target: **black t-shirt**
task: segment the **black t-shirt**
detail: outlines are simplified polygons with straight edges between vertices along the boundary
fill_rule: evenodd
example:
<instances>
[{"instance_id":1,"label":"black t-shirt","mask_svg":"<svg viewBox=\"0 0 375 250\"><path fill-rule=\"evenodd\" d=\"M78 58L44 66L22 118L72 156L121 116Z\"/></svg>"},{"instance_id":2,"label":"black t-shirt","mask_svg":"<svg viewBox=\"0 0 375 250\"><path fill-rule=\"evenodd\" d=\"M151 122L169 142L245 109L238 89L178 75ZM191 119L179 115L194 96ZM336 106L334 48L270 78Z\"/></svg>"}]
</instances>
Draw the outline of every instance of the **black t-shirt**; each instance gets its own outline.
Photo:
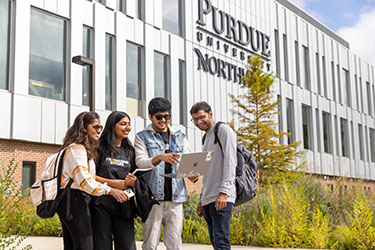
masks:
<instances>
[{"instance_id":1,"label":"black t-shirt","mask_svg":"<svg viewBox=\"0 0 375 250\"><path fill-rule=\"evenodd\" d=\"M166 177L164 177L164 201L172 201L172 178ZM162 137L165 144L168 145L169 145L169 130L166 132L158 132L161 136ZM164 170L165 174L168 174L172 172L171 165L170 163L165 163L165 168ZM165 151L165 153L170 153L169 147L167 147Z\"/></svg>"},{"instance_id":2,"label":"black t-shirt","mask_svg":"<svg viewBox=\"0 0 375 250\"><path fill-rule=\"evenodd\" d=\"M96 166L96 175L109 179L124 179L128 173L132 171L136 168L135 161L133 153L127 153L123 147L117 147L118 154L113 156L104 156L102 150L99 150L98 160L100 160Z\"/></svg>"}]
</instances>

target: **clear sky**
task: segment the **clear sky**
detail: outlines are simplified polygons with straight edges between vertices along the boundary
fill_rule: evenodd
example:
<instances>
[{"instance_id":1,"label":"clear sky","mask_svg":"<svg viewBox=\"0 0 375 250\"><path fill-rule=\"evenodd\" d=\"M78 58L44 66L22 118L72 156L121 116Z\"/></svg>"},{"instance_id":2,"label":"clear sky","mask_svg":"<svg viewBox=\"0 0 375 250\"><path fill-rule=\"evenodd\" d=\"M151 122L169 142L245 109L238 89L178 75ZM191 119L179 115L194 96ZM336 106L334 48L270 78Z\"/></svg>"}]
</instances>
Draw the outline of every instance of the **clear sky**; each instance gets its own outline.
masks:
<instances>
[{"instance_id":1,"label":"clear sky","mask_svg":"<svg viewBox=\"0 0 375 250\"><path fill-rule=\"evenodd\" d=\"M350 47L352 51L370 63L375 66L375 0L288 0L305 11L350 43Z\"/></svg>"}]
</instances>

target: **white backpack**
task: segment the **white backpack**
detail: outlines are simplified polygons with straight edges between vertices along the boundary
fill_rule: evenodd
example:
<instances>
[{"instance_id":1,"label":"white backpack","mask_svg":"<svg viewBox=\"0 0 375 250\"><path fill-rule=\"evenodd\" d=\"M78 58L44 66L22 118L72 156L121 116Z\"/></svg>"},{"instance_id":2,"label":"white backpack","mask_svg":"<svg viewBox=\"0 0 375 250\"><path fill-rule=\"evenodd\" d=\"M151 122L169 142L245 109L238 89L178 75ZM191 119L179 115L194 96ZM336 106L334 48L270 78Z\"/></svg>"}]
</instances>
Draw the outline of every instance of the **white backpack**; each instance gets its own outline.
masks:
<instances>
[{"instance_id":1,"label":"white backpack","mask_svg":"<svg viewBox=\"0 0 375 250\"><path fill-rule=\"evenodd\" d=\"M37 206L37 213L39 217L44 218L49 218L53 217L56 212L61 199L65 194L66 190L70 190L70 186L73 182L72 178L66 187L63 191L59 193L59 191L63 166L63 161L66 150L66 148L48 157L43 166L39 178L31 187L30 193L31 199L34 205ZM70 211L70 205L69 208Z\"/></svg>"}]
</instances>

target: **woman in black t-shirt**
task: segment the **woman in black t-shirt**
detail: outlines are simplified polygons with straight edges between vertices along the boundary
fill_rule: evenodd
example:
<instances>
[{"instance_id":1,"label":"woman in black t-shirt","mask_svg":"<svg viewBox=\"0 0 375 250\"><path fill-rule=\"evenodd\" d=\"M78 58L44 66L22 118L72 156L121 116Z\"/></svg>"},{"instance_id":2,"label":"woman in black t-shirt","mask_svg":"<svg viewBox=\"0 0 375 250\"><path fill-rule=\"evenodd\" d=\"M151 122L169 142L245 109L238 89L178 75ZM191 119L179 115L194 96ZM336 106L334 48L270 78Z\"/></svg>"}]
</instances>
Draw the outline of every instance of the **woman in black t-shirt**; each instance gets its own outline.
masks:
<instances>
[{"instance_id":1,"label":"woman in black t-shirt","mask_svg":"<svg viewBox=\"0 0 375 250\"><path fill-rule=\"evenodd\" d=\"M109 186L123 190L135 187L136 177L130 173L136 169L135 160L135 151L128 137L131 130L130 117L124 112L115 111L111 113L107 120L106 124L99 141L99 151L96 163L96 180L103 183L107 183ZM94 250L112 250L112 240L113 238L115 250L136 250L134 232L134 219L136 212L134 197L123 203L118 202L111 196L105 195L94 199L92 210L92 219L94 246Z\"/></svg>"}]
</instances>

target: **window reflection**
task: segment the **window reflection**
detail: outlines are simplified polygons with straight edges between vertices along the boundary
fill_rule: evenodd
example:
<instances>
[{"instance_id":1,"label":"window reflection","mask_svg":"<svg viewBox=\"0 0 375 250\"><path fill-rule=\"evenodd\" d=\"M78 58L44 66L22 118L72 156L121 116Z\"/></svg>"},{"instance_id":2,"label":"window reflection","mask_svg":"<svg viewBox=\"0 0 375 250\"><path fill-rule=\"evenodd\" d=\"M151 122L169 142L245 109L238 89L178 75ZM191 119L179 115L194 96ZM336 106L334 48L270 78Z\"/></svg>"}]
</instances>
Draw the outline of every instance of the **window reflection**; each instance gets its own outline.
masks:
<instances>
[{"instance_id":1,"label":"window reflection","mask_svg":"<svg viewBox=\"0 0 375 250\"><path fill-rule=\"evenodd\" d=\"M105 106L106 110L112 110L112 86L113 72L112 74L113 69L112 65L112 61L113 49L112 51L113 45L113 40L112 36L108 35L106 35L106 54L105 75Z\"/></svg>"},{"instance_id":2,"label":"window reflection","mask_svg":"<svg viewBox=\"0 0 375 250\"><path fill-rule=\"evenodd\" d=\"M37 10L32 9L31 12L30 35L30 57L29 80L29 94L37 96L59 100L64 100L65 70L65 43L66 23L64 20Z\"/></svg>"},{"instance_id":3,"label":"window reflection","mask_svg":"<svg viewBox=\"0 0 375 250\"><path fill-rule=\"evenodd\" d=\"M164 55L157 52L155 52L154 61L154 91L155 97L163 97L168 98L168 82L167 75L168 57Z\"/></svg>"},{"instance_id":4,"label":"window reflection","mask_svg":"<svg viewBox=\"0 0 375 250\"><path fill-rule=\"evenodd\" d=\"M163 18L162 25L164 30L168 31L174 34L181 36L182 34L181 22L182 18L182 1L184 0L163 0L162 2Z\"/></svg>"},{"instance_id":5,"label":"window reflection","mask_svg":"<svg viewBox=\"0 0 375 250\"><path fill-rule=\"evenodd\" d=\"M91 76L91 67L88 65L84 66L83 65L82 78L82 105L90 106L89 105L91 96L90 95L90 85L92 81ZM83 56L90 58L91 58L91 41L92 31L89 27L84 27L83 30Z\"/></svg>"},{"instance_id":6,"label":"window reflection","mask_svg":"<svg viewBox=\"0 0 375 250\"><path fill-rule=\"evenodd\" d=\"M126 87L127 98L126 102L127 112L134 116L141 116L141 57L141 47L128 42L127 45L127 59L126 76L127 80Z\"/></svg>"},{"instance_id":7,"label":"window reflection","mask_svg":"<svg viewBox=\"0 0 375 250\"><path fill-rule=\"evenodd\" d=\"M0 0L0 38L1 36L0 43L0 89L7 89L8 87L8 71L9 49L9 21L10 5L8 0Z\"/></svg>"}]
</instances>

